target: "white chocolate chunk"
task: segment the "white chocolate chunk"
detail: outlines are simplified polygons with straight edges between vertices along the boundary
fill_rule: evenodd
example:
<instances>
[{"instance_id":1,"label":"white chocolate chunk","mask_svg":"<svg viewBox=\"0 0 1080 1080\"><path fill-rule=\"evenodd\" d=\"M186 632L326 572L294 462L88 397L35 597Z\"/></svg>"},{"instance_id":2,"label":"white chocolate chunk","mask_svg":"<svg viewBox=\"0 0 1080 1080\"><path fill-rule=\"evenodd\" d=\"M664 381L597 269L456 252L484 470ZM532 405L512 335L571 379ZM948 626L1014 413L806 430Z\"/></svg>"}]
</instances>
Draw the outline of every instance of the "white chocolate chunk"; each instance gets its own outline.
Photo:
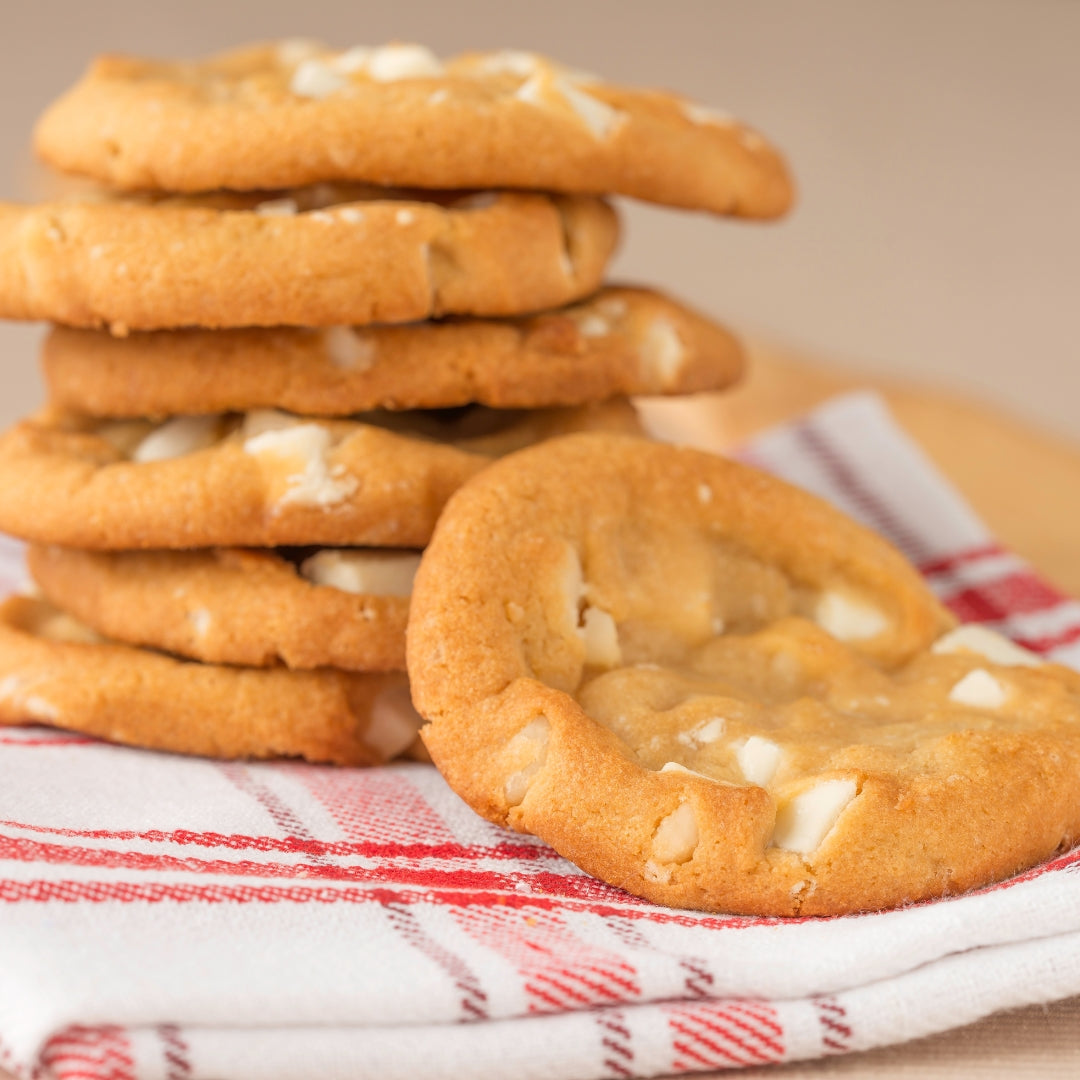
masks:
<instances>
[{"instance_id":1,"label":"white chocolate chunk","mask_svg":"<svg viewBox=\"0 0 1080 1080\"><path fill-rule=\"evenodd\" d=\"M689 101L684 101L679 104L685 117L694 124L700 126L714 126L729 127L734 126L735 120L729 114Z\"/></svg>"},{"instance_id":2,"label":"white chocolate chunk","mask_svg":"<svg viewBox=\"0 0 1080 1080\"><path fill-rule=\"evenodd\" d=\"M984 669L975 669L970 671L953 686L948 695L950 701L977 709L996 709L1001 707L1008 698L1008 690L992 675Z\"/></svg>"},{"instance_id":3,"label":"white chocolate chunk","mask_svg":"<svg viewBox=\"0 0 1080 1080\"><path fill-rule=\"evenodd\" d=\"M553 98L561 98L577 116L595 138L604 140L626 119L625 114L611 107L575 86L566 77L544 70L539 70L516 90L514 96L521 101L541 108L550 106Z\"/></svg>"},{"instance_id":4,"label":"white chocolate chunk","mask_svg":"<svg viewBox=\"0 0 1080 1080\"><path fill-rule=\"evenodd\" d=\"M621 664L621 651L618 639L618 630L614 619L609 613L597 607L590 606L585 609L583 616L582 634L585 645L586 663L590 665L611 668Z\"/></svg>"},{"instance_id":5,"label":"white chocolate chunk","mask_svg":"<svg viewBox=\"0 0 1080 1080\"><path fill-rule=\"evenodd\" d=\"M648 374L659 381L662 386L670 386L680 372L685 359L685 350L675 327L669 320L658 317L651 321L640 346L640 355Z\"/></svg>"},{"instance_id":6,"label":"white chocolate chunk","mask_svg":"<svg viewBox=\"0 0 1080 1080\"><path fill-rule=\"evenodd\" d=\"M372 48L364 46L354 46L338 55L331 63L336 70L347 74L355 73L363 70L369 63L373 52Z\"/></svg>"},{"instance_id":7,"label":"white chocolate chunk","mask_svg":"<svg viewBox=\"0 0 1080 1080\"><path fill-rule=\"evenodd\" d=\"M77 644L101 644L106 642L105 638L75 618L63 612L43 610L48 612L36 620L33 630L36 635L49 640Z\"/></svg>"},{"instance_id":8,"label":"white chocolate chunk","mask_svg":"<svg viewBox=\"0 0 1080 1080\"><path fill-rule=\"evenodd\" d=\"M597 139L607 139L625 119L625 114L615 109L575 86L567 80L557 76L553 83L585 125Z\"/></svg>"},{"instance_id":9,"label":"white chocolate chunk","mask_svg":"<svg viewBox=\"0 0 1080 1080\"><path fill-rule=\"evenodd\" d=\"M319 52L322 47L316 40L304 38L294 38L281 41L277 46L276 52L278 60L281 64L291 67Z\"/></svg>"},{"instance_id":10,"label":"white chocolate chunk","mask_svg":"<svg viewBox=\"0 0 1080 1080\"><path fill-rule=\"evenodd\" d=\"M268 456L295 464L298 468L287 477L288 490L279 499L278 506L294 504L328 508L342 502L355 492L358 486L357 477L341 475L340 467L331 468L328 461L331 440L330 431L316 423L299 423L286 429L268 430L245 440L244 451L257 457Z\"/></svg>"},{"instance_id":11,"label":"white chocolate chunk","mask_svg":"<svg viewBox=\"0 0 1080 1080\"><path fill-rule=\"evenodd\" d=\"M643 869L643 875L646 880L655 883L666 884L670 881L673 871L672 865L661 865L651 858L645 862Z\"/></svg>"},{"instance_id":12,"label":"white chocolate chunk","mask_svg":"<svg viewBox=\"0 0 1080 1080\"><path fill-rule=\"evenodd\" d=\"M714 496L713 490L708 484L700 483L697 489L697 494L698 500L702 505L706 505L710 503Z\"/></svg>"},{"instance_id":13,"label":"white chocolate chunk","mask_svg":"<svg viewBox=\"0 0 1080 1080\"><path fill-rule=\"evenodd\" d=\"M764 787L772 780L782 760L783 752L779 746L769 740L755 735L748 738L740 745L735 748L735 757L745 778L749 783Z\"/></svg>"},{"instance_id":14,"label":"white chocolate chunk","mask_svg":"<svg viewBox=\"0 0 1080 1080\"><path fill-rule=\"evenodd\" d=\"M369 370L374 364L376 348L371 337L346 326L334 326L323 331L323 342L326 354L332 365L342 370L360 372Z\"/></svg>"},{"instance_id":15,"label":"white chocolate chunk","mask_svg":"<svg viewBox=\"0 0 1080 1080\"><path fill-rule=\"evenodd\" d=\"M842 813L855 797L857 789L854 781L849 779L825 780L779 804L772 841L773 846L805 854L813 853L819 847Z\"/></svg>"},{"instance_id":16,"label":"white chocolate chunk","mask_svg":"<svg viewBox=\"0 0 1080 1080\"><path fill-rule=\"evenodd\" d=\"M135 448L131 454L132 461L146 463L177 458L206 448L218 441L221 429L221 417L217 415L174 417L149 433Z\"/></svg>"},{"instance_id":17,"label":"white chocolate chunk","mask_svg":"<svg viewBox=\"0 0 1080 1080\"><path fill-rule=\"evenodd\" d=\"M376 697L373 703L370 720L363 740L385 760L389 760L399 755L411 745L424 721L412 704L408 684L399 684L384 689Z\"/></svg>"},{"instance_id":18,"label":"white chocolate chunk","mask_svg":"<svg viewBox=\"0 0 1080 1080\"><path fill-rule=\"evenodd\" d=\"M659 772L664 773L677 773L701 778L713 783L724 783L716 779L705 774L689 768L679 763L672 761L664 763Z\"/></svg>"},{"instance_id":19,"label":"white chocolate chunk","mask_svg":"<svg viewBox=\"0 0 1080 1080\"><path fill-rule=\"evenodd\" d=\"M497 74L505 72L524 77L529 76L541 66L541 61L536 54L526 51L506 49L488 54L481 62L478 69L485 74Z\"/></svg>"},{"instance_id":20,"label":"white chocolate chunk","mask_svg":"<svg viewBox=\"0 0 1080 1080\"><path fill-rule=\"evenodd\" d=\"M587 313L578 320L578 328L581 334L586 337L602 337L610 333L610 325L601 316L591 313Z\"/></svg>"},{"instance_id":21,"label":"white chocolate chunk","mask_svg":"<svg viewBox=\"0 0 1080 1080\"><path fill-rule=\"evenodd\" d=\"M960 653L965 652L974 653L995 664L1003 666L1041 666L1045 661L1036 654L1017 645L998 633L976 624L959 626L938 639L931 648L931 652L938 654Z\"/></svg>"},{"instance_id":22,"label":"white chocolate chunk","mask_svg":"<svg viewBox=\"0 0 1080 1080\"><path fill-rule=\"evenodd\" d=\"M258 409L249 411L245 414L240 433L243 440L247 441L268 431L282 431L300 424L300 420L296 417L276 409Z\"/></svg>"},{"instance_id":23,"label":"white chocolate chunk","mask_svg":"<svg viewBox=\"0 0 1080 1080\"><path fill-rule=\"evenodd\" d=\"M374 49L367 61L366 70L373 80L385 82L406 79L440 76L443 72L443 66L432 51L421 45L400 44L402 45L389 45Z\"/></svg>"},{"instance_id":24,"label":"white chocolate chunk","mask_svg":"<svg viewBox=\"0 0 1080 1080\"><path fill-rule=\"evenodd\" d=\"M506 754L519 768L507 777L504 790L507 803L512 807L521 805L534 778L545 762L550 734L550 723L546 717L540 716L531 721L514 736L507 745Z\"/></svg>"},{"instance_id":25,"label":"white chocolate chunk","mask_svg":"<svg viewBox=\"0 0 1080 1080\"><path fill-rule=\"evenodd\" d=\"M14 709L19 710L29 719L50 723L56 722L60 717L59 709L41 696L25 692L25 683L18 675L11 675L0 681L0 699Z\"/></svg>"},{"instance_id":26,"label":"white chocolate chunk","mask_svg":"<svg viewBox=\"0 0 1080 1080\"><path fill-rule=\"evenodd\" d=\"M721 717L714 717L700 724L688 731L679 733L676 738L680 743L694 749L713 743L722 737L726 728L726 721Z\"/></svg>"},{"instance_id":27,"label":"white chocolate chunk","mask_svg":"<svg viewBox=\"0 0 1080 1080\"><path fill-rule=\"evenodd\" d=\"M211 612L203 607L190 610L187 614L187 618L190 623L197 637L202 638L208 633L212 625L213 619Z\"/></svg>"},{"instance_id":28,"label":"white chocolate chunk","mask_svg":"<svg viewBox=\"0 0 1080 1080\"><path fill-rule=\"evenodd\" d=\"M653 859L659 864L684 863L691 858L699 840L699 834L695 814L691 803L684 802L674 811L661 820L653 836L652 843Z\"/></svg>"},{"instance_id":29,"label":"white chocolate chunk","mask_svg":"<svg viewBox=\"0 0 1080 1080\"><path fill-rule=\"evenodd\" d=\"M298 64L293 73L290 83L290 91L297 96L318 100L325 98L340 90L348 84L348 79L325 62L316 58L309 58Z\"/></svg>"},{"instance_id":30,"label":"white chocolate chunk","mask_svg":"<svg viewBox=\"0 0 1080 1080\"><path fill-rule=\"evenodd\" d=\"M407 597L411 595L413 582L420 560L420 553L410 551L379 551L322 549L301 563L299 570L302 577L316 585L332 587L354 594L366 595Z\"/></svg>"},{"instance_id":31,"label":"white chocolate chunk","mask_svg":"<svg viewBox=\"0 0 1080 1080\"><path fill-rule=\"evenodd\" d=\"M407 208L396 211L395 218L396 223L401 226L407 226L411 224L415 221L415 212Z\"/></svg>"},{"instance_id":32,"label":"white chocolate chunk","mask_svg":"<svg viewBox=\"0 0 1080 1080\"><path fill-rule=\"evenodd\" d=\"M256 205L254 211L258 216L295 216L298 211L298 205L295 199L285 198L267 200Z\"/></svg>"},{"instance_id":33,"label":"white chocolate chunk","mask_svg":"<svg viewBox=\"0 0 1080 1080\"><path fill-rule=\"evenodd\" d=\"M336 210L336 214L337 218L346 223L356 225L364 221L364 213L359 207L346 205L341 207ZM333 221L333 217L328 215L330 221Z\"/></svg>"},{"instance_id":34,"label":"white chocolate chunk","mask_svg":"<svg viewBox=\"0 0 1080 1080\"><path fill-rule=\"evenodd\" d=\"M626 316L628 309L626 301L622 297L616 296L610 296L602 299L597 306L602 313L609 319L613 321L618 321Z\"/></svg>"},{"instance_id":35,"label":"white chocolate chunk","mask_svg":"<svg viewBox=\"0 0 1080 1080\"><path fill-rule=\"evenodd\" d=\"M882 611L864 601L850 595L830 590L821 594L814 610L814 619L826 632L842 642L867 640L880 634L888 625L888 620Z\"/></svg>"}]
</instances>

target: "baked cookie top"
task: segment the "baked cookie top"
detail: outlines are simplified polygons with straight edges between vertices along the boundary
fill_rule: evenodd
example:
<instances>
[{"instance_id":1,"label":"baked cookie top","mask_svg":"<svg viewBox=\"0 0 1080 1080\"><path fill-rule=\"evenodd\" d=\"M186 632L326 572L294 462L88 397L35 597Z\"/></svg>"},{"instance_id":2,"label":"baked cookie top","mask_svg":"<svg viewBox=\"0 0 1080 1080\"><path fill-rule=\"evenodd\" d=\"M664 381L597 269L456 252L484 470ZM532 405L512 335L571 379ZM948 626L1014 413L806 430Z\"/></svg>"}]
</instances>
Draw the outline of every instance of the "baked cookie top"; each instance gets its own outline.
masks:
<instances>
[{"instance_id":1,"label":"baked cookie top","mask_svg":"<svg viewBox=\"0 0 1080 1080\"><path fill-rule=\"evenodd\" d=\"M420 720L410 705L407 681L402 674L365 674L332 670L294 671L193 663L103 639L81 623L43 601L14 596L0 605L0 725L38 723L78 731L126 745L223 759L289 757L347 765L376 765L411 749Z\"/></svg>"},{"instance_id":2,"label":"baked cookie top","mask_svg":"<svg viewBox=\"0 0 1080 1080\"><path fill-rule=\"evenodd\" d=\"M21 422L0 437L0 530L35 542L98 550L165 549L229 546L271 547L294 545L423 547L448 496L494 457L566 431L594 428L641 432L632 406L623 398L599 405L523 412L473 407L448 413L374 412L347 419L310 419L270 410L173 418L162 423L145 420L101 420L47 412Z\"/></svg>"},{"instance_id":3,"label":"baked cookie top","mask_svg":"<svg viewBox=\"0 0 1080 1080\"><path fill-rule=\"evenodd\" d=\"M595 194L619 193L674 206L766 219L783 213L793 199L785 162L760 135L727 116L670 93L618 87L535 54L515 51L470 53L442 62L423 46L400 44L336 51L306 40L237 49L203 61L170 63L117 55L97 59L77 85L47 110L36 129L36 150L51 164L122 188L185 191L286 187L330 180L355 180L429 188L506 187Z\"/></svg>"},{"instance_id":4,"label":"baked cookie top","mask_svg":"<svg viewBox=\"0 0 1080 1080\"><path fill-rule=\"evenodd\" d=\"M429 722L422 733L433 759L456 791L489 819L537 835L596 877L664 904L741 913L827 915L902 904L979 886L1037 862L1080 835L1080 678L977 628L953 629L953 621L895 549L826 504L765 474L695 451L607 435L559 439L504 459L468 484L447 506L415 581L408 633L408 662L416 707Z\"/></svg>"},{"instance_id":5,"label":"baked cookie top","mask_svg":"<svg viewBox=\"0 0 1080 1080\"><path fill-rule=\"evenodd\" d=\"M420 552L404 549L337 548L270 550L218 549L187 551L98 552L32 544L26 556L30 572L46 599L104 636L125 643L149 647L206 662L258 666L285 665L296 670L325 667L361 671L405 670L405 633L410 591Z\"/></svg>"},{"instance_id":6,"label":"baked cookie top","mask_svg":"<svg viewBox=\"0 0 1080 1080\"><path fill-rule=\"evenodd\" d=\"M46 339L41 359L52 405L62 409L103 417L160 416L277 407L305 415L342 415L379 408L403 409L455 407L475 402L500 409L577 405L623 395L680 394L725 388L739 376L744 361L741 345L726 329L659 293L641 288L607 287L581 304L533 316L493 320L459 318L395 326L255 329L224 331L189 330L136 333L120 338L98 331L55 327Z\"/></svg>"},{"instance_id":7,"label":"baked cookie top","mask_svg":"<svg viewBox=\"0 0 1080 1080\"><path fill-rule=\"evenodd\" d=\"M86 194L68 201L32 206L0 203L0 318L50 320L78 327L108 327L115 333L178 327L315 326L407 321L452 313L492 316L513 315L567 304L597 289L618 238L615 211L595 197L520 193L418 193L356 185L322 184L286 191L178 196Z\"/></svg>"}]
</instances>

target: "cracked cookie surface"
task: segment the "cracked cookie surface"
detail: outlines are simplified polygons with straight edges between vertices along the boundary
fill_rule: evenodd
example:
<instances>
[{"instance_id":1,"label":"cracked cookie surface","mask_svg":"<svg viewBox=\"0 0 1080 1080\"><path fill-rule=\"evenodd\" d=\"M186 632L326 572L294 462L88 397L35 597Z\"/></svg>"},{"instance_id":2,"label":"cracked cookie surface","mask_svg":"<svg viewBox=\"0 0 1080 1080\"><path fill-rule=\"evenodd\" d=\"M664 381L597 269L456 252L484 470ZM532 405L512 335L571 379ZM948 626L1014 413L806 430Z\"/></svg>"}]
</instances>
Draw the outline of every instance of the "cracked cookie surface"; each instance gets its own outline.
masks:
<instances>
[{"instance_id":1,"label":"cracked cookie surface","mask_svg":"<svg viewBox=\"0 0 1080 1080\"><path fill-rule=\"evenodd\" d=\"M620 193L675 206L765 219L785 212L793 196L785 162L760 135L728 116L671 93L618 87L535 54L512 51L466 54L443 62L417 44L335 51L309 41L287 41L235 50L200 62L164 62L121 56L104 56L42 117L35 135L36 149L50 164L124 188L184 191L292 186L327 180L356 180L430 188L503 187L591 193Z\"/></svg>"},{"instance_id":2,"label":"cracked cookie surface","mask_svg":"<svg viewBox=\"0 0 1080 1080\"><path fill-rule=\"evenodd\" d=\"M888 543L815 498L764 474L699 452L599 435L559 439L503 460L465 486L449 503L417 574L408 631L408 663L427 748L452 787L488 819L540 836L592 875L663 904L747 914L827 915L899 905L984 885L1045 859L1080 835L1080 676L1023 651L981 627L957 627L914 571Z\"/></svg>"},{"instance_id":3,"label":"cracked cookie surface","mask_svg":"<svg viewBox=\"0 0 1080 1080\"><path fill-rule=\"evenodd\" d=\"M114 333L182 327L315 326L410 321L450 313L503 317L558 306L586 297L598 287L619 235L615 212L601 200L585 196L484 192L465 195L397 192L360 186L322 184L283 192L189 196L107 195L35 206L0 203L0 318L49 320L77 327L109 327Z\"/></svg>"}]
</instances>

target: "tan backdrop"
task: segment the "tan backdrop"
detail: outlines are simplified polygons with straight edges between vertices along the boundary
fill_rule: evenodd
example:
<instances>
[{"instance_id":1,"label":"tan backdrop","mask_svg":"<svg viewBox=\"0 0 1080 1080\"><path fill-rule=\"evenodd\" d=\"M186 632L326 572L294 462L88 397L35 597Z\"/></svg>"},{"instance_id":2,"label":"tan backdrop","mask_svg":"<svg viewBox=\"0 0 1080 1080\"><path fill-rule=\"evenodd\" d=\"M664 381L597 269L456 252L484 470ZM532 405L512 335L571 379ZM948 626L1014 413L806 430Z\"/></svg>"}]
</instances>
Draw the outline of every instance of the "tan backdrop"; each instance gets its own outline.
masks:
<instances>
[{"instance_id":1,"label":"tan backdrop","mask_svg":"<svg viewBox=\"0 0 1080 1080\"><path fill-rule=\"evenodd\" d=\"M1080 145L1075 108L1080 99L1080 4L1062 0L575 0L523 3L512 0L406 0L368 5L354 0L191 0L171 4L132 0L37 0L5 5L0 72L0 197L29 198L42 187L25 151L33 119L42 107L75 78L91 54L109 49L187 56L253 39L304 34L344 46L393 38L423 40L441 52L508 45L544 50L615 79L670 86L751 119L787 149L801 183L801 205L787 224L765 227L739 226L699 216L627 206L628 236L617 272L663 284L743 329L873 369L928 378L998 400L1061 431L1079 434L1080 369L1073 323L1080 273ZM0 424L31 408L41 396L33 366L37 331L4 326L0 328Z\"/></svg>"}]
</instances>

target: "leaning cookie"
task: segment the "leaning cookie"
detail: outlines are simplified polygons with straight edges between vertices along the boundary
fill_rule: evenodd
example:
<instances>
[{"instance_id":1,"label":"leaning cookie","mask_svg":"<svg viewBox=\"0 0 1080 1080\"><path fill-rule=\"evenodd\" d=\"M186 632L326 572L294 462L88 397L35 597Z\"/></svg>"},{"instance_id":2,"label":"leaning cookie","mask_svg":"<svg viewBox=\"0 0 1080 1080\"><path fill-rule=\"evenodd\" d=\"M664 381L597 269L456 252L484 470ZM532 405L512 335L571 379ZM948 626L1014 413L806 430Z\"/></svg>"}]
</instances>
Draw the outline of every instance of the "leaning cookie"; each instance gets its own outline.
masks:
<instances>
[{"instance_id":1,"label":"leaning cookie","mask_svg":"<svg viewBox=\"0 0 1080 1080\"><path fill-rule=\"evenodd\" d=\"M812 497L756 471L694 451L608 436L572 436L505 458L462 489L448 505L416 578L408 634L409 668L428 750L454 789L488 819L540 836L591 874L640 896L673 906L770 915L828 915L897 905L977 887L1032 865L1080 836L1080 678L984 631L957 629L916 573L889 544Z\"/></svg>"},{"instance_id":2,"label":"leaning cookie","mask_svg":"<svg viewBox=\"0 0 1080 1080\"><path fill-rule=\"evenodd\" d=\"M329 670L297 672L280 669L250 669L188 662L105 640L42 601L17 597L0 604L0 724L43 723L134 746L223 759L289 757L346 765L375 765L403 753L412 745L419 720L410 708L407 682L401 674L361 674Z\"/></svg>"},{"instance_id":3,"label":"leaning cookie","mask_svg":"<svg viewBox=\"0 0 1080 1080\"><path fill-rule=\"evenodd\" d=\"M500 320L460 319L364 328L334 327L320 331L293 328L135 333L121 339L100 331L55 327L47 338L41 359L53 406L100 417L160 416L271 407L308 415L342 415L379 408L404 409L453 407L475 402L498 408L527 408L581 404L624 395L684 394L726 388L740 375L744 359L740 344L729 331L673 300L645 288L608 287L581 304L534 316Z\"/></svg>"},{"instance_id":4,"label":"leaning cookie","mask_svg":"<svg viewBox=\"0 0 1080 1080\"><path fill-rule=\"evenodd\" d=\"M166 63L127 57L99 58L77 85L46 112L36 130L36 150L52 164L121 187L189 191L290 186L325 180L359 180L429 188L512 187L570 192L619 193L670 205L752 217L775 217L792 202L791 183L782 159L759 135L728 117L670 93L616 87L531 53L509 51L466 54L443 63L420 45L394 45L337 52L310 42L288 41L233 51L202 62Z\"/></svg>"},{"instance_id":5,"label":"leaning cookie","mask_svg":"<svg viewBox=\"0 0 1080 1080\"><path fill-rule=\"evenodd\" d=\"M0 318L49 320L80 327L109 326L115 333L176 327L311 326L409 321L449 313L495 316L519 314L569 303L596 290L617 239L617 222L611 207L596 198L488 192L460 197L320 185L273 196L216 194L190 197L110 196L36 206L0 204Z\"/></svg>"},{"instance_id":6,"label":"leaning cookie","mask_svg":"<svg viewBox=\"0 0 1080 1080\"><path fill-rule=\"evenodd\" d=\"M436 413L370 413L358 419L313 421L270 410L178 418L159 424L141 420L107 421L45 413L22 422L0 437L0 530L39 543L100 550L201 548L224 546L265 547L296 545L423 547L448 496L494 457L565 431L594 428L640 431L633 408L623 399L568 410L498 411L477 407L446 416Z\"/></svg>"},{"instance_id":7,"label":"leaning cookie","mask_svg":"<svg viewBox=\"0 0 1080 1080\"><path fill-rule=\"evenodd\" d=\"M256 667L282 663L293 669L328 667L358 671L405 670L405 629L412 578L420 553L406 550L330 549L279 552L232 549L138 552L91 552L53 546L30 546L26 557L31 574L47 600L104 636L128 644L146 646L198 660Z\"/></svg>"}]
</instances>

